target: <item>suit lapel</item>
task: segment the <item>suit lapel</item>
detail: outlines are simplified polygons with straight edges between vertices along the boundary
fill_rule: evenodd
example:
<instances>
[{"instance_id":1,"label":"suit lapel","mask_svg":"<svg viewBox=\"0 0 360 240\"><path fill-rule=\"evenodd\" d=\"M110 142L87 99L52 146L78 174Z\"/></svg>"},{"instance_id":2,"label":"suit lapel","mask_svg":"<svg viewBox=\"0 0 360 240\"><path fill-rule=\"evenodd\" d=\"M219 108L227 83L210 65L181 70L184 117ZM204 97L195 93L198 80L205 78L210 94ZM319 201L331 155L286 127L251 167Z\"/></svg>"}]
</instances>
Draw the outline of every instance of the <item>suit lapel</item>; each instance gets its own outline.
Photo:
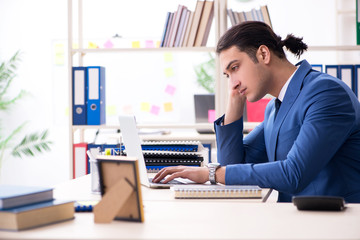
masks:
<instances>
[{"instance_id":1,"label":"suit lapel","mask_svg":"<svg viewBox=\"0 0 360 240\"><path fill-rule=\"evenodd\" d=\"M274 122L274 115L275 109L273 110L272 117L269 118L269 121L273 121L273 126L271 132L269 141L270 141L269 157L269 161L276 161L276 151L279 133L280 127L281 129L282 124L287 124L284 121L286 116L289 112L300 92L305 78L308 73L311 69L311 67L308 62L304 60L296 65L300 65L292 79L286 91L285 96L282 103L276 118Z\"/></svg>"}]
</instances>

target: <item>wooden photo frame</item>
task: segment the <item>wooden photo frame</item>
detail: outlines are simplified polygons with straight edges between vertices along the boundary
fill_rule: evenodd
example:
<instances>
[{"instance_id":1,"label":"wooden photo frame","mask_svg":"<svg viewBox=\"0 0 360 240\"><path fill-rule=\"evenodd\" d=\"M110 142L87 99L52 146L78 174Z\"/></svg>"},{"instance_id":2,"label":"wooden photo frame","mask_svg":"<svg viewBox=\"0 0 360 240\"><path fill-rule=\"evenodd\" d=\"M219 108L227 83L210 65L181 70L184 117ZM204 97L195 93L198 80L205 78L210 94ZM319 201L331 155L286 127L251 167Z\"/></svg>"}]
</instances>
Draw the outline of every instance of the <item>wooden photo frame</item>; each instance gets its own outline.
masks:
<instances>
[{"instance_id":1,"label":"wooden photo frame","mask_svg":"<svg viewBox=\"0 0 360 240\"><path fill-rule=\"evenodd\" d=\"M115 156L102 155L97 156L100 184L102 199L94 208L94 220L98 223L103 223L110 222L115 219L120 220L143 222L144 218L143 206L138 166L138 162L136 158L121 156Z\"/></svg>"}]
</instances>

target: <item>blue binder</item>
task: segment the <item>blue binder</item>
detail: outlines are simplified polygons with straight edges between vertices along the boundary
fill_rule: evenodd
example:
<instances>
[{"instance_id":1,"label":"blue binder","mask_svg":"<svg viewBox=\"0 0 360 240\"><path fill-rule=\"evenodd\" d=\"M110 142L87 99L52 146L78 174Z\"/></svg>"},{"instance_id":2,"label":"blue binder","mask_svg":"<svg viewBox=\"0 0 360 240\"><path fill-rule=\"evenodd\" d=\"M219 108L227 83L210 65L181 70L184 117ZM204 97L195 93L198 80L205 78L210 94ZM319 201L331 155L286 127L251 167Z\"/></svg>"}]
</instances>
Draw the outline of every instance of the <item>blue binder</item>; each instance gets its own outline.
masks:
<instances>
[{"instance_id":1,"label":"blue binder","mask_svg":"<svg viewBox=\"0 0 360 240\"><path fill-rule=\"evenodd\" d=\"M87 125L98 125L105 124L106 120L105 107L105 68L98 66L88 66L87 69L87 83L88 87L87 96Z\"/></svg>"},{"instance_id":2,"label":"blue binder","mask_svg":"<svg viewBox=\"0 0 360 240\"><path fill-rule=\"evenodd\" d=\"M72 99L73 125L86 125L87 123L87 117L86 98L87 100L86 94L86 90L87 86L86 77L87 74L86 67L73 67L72 70Z\"/></svg>"},{"instance_id":3,"label":"blue binder","mask_svg":"<svg viewBox=\"0 0 360 240\"><path fill-rule=\"evenodd\" d=\"M326 65L325 68L325 72L330 75L337 78L340 78L339 73L339 66L337 65Z\"/></svg>"},{"instance_id":4,"label":"blue binder","mask_svg":"<svg viewBox=\"0 0 360 240\"><path fill-rule=\"evenodd\" d=\"M340 79L348 85L353 91L356 95L355 89L354 76L354 65L339 65L339 79Z\"/></svg>"},{"instance_id":5,"label":"blue binder","mask_svg":"<svg viewBox=\"0 0 360 240\"><path fill-rule=\"evenodd\" d=\"M358 100L360 97L360 88L359 84L360 76L360 65L354 65L354 89L356 96L357 94Z\"/></svg>"},{"instance_id":6,"label":"blue binder","mask_svg":"<svg viewBox=\"0 0 360 240\"><path fill-rule=\"evenodd\" d=\"M323 72L323 65L321 64L312 64L311 67L312 65L312 69L317 70L315 71Z\"/></svg>"}]
</instances>

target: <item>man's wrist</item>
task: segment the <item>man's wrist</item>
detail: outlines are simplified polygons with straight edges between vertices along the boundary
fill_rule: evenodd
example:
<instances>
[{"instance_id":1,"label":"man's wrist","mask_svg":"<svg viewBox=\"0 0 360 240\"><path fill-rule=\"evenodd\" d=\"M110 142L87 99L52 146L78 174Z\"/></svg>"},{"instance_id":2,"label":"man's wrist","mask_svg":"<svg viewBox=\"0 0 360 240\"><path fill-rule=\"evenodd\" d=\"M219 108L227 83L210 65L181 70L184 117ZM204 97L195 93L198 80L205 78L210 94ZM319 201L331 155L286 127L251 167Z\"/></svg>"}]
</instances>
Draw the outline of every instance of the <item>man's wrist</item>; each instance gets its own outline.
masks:
<instances>
[{"instance_id":1,"label":"man's wrist","mask_svg":"<svg viewBox=\"0 0 360 240\"><path fill-rule=\"evenodd\" d=\"M209 172L209 180L211 184L215 184L217 183L216 178L216 173L217 169L221 168L219 163L210 163L207 165Z\"/></svg>"}]
</instances>

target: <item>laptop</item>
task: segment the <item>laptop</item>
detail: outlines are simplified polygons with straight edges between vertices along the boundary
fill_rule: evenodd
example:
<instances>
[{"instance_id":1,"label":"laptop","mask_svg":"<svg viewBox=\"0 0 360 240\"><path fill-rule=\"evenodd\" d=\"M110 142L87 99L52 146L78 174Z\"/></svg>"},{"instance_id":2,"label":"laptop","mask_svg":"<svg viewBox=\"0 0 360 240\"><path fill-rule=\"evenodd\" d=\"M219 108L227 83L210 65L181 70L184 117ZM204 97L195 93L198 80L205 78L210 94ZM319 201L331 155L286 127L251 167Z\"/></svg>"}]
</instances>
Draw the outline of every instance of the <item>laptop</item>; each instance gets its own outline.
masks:
<instances>
[{"instance_id":1,"label":"laptop","mask_svg":"<svg viewBox=\"0 0 360 240\"><path fill-rule=\"evenodd\" d=\"M213 94L195 94L194 97L195 120L196 123L208 123L209 121L209 116L208 114L209 110L214 110L215 108L215 95ZM207 129L200 129L198 128L196 129L198 133L213 134L214 132L213 130Z\"/></svg>"},{"instance_id":2,"label":"laptop","mask_svg":"<svg viewBox=\"0 0 360 240\"><path fill-rule=\"evenodd\" d=\"M126 152L128 156L137 157L138 161L140 180L141 184L147 187L152 188L169 188L175 184L187 184L189 180L182 181L182 179L170 181L169 183L153 183L152 180L148 178L145 162L141 146L141 142L136 125L135 117L131 115L119 115L120 128L122 135L123 142L125 146Z\"/></svg>"}]
</instances>

